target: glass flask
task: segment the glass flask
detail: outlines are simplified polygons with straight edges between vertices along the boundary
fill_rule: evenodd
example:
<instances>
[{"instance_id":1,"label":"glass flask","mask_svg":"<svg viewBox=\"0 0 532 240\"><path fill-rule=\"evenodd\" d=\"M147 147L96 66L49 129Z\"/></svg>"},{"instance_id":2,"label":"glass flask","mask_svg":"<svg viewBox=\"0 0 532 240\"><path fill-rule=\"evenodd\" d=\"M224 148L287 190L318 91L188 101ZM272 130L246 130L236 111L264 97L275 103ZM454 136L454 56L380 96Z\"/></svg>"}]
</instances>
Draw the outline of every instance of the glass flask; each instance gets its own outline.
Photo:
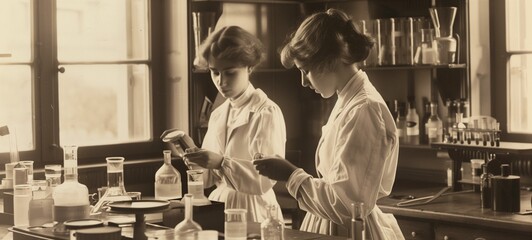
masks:
<instances>
[{"instance_id":1,"label":"glass flask","mask_svg":"<svg viewBox=\"0 0 532 240\"><path fill-rule=\"evenodd\" d=\"M185 207L185 215L183 221L177 224L174 229L175 237L180 240L184 239L188 240L188 239L192 240L196 238L197 232L202 230L202 227L198 223L193 220L193 206L192 201L194 195L186 193L183 198Z\"/></svg>"},{"instance_id":2,"label":"glass flask","mask_svg":"<svg viewBox=\"0 0 532 240\"><path fill-rule=\"evenodd\" d=\"M155 187L154 185L156 199L165 200L180 198L182 197L182 187L181 176L179 172L171 164L171 150L163 150L164 160L164 164L158 169L155 175Z\"/></svg>"},{"instance_id":3,"label":"glass flask","mask_svg":"<svg viewBox=\"0 0 532 240\"><path fill-rule=\"evenodd\" d=\"M107 167L107 188L104 194L98 201L91 211L91 214L95 214L105 212L109 204L113 202L120 201L130 201L131 197L127 193L124 186L124 173L123 171L124 157L106 157Z\"/></svg>"},{"instance_id":4,"label":"glass flask","mask_svg":"<svg viewBox=\"0 0 532 240\"><path fill-rule=\"evenodd\" d=\"M54 221L58 222L53 231L58 234L68 234L63 223L68 220L89 218L90 205L89 204L88 190L87 186L78 182L77 153L77 146L63 146L64 156L64 182L55 188L53 194L54 203L53 210Z\"/></svg>"},{"instance_id":5,"label":"glass flask","mask_svg":"<svg viewBox=\"0 0 532 240\"><path fill-rule=\"evenodd\" d=\"M32 187L32 198L29 204L29 222L30 226L40 226L47 223L52 223L53 221L52 208L53 210L53 200L49 192L49 188L47 180L34 180Z\"/></svg>"},{"instance_id":6,"label":"glass flask","mask_svg":"<svg viewBox=\"0 0 532 240\"><path fill-rule=\"evenodd\" d=\"M361 202L355 202L351 204L352 211L351 230L351 240L365 240L365 219L364 204Z\"/></svg>"},{"instance_id":7,"label":"glass flask","mask_svg":"<svg viewBox=\"0 0 532 240\"><path fill-rule=\"evenodd\" d=\"M264 240L283 240L284 238L284 225L282 221L278 219L278 213L276 205L268 205L267 208L268 218L261 223L261 239Z\"/></svg>"}]
</instances>

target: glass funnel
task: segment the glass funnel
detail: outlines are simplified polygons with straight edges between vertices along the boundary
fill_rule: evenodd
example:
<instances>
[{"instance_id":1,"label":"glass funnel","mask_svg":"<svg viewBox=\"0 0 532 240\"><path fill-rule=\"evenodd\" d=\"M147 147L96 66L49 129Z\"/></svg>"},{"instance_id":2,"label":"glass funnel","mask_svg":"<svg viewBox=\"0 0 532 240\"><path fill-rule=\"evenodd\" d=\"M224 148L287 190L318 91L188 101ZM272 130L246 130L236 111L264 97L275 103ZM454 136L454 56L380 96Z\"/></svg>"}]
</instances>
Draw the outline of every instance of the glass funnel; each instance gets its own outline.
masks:
<instances>
[{"instance_id":1,"label":"glass funnel","mask_svg":"<svg viewBox=\"0 0 532 240\"><path fill-rule=\"evenodd\" d=\"M202 230L202 227L198 223L193 220L193 206L192 201L193 197L192 194L187 194L183 197L185 208L185 215L183 220L175 226L174 231L175 235L180 239L196 239L197 232Z\"/></svg>"},{"instance_id":2,"label":"glass funnel","mask_svg":"<svg viewBox=\"0 0 532 240\"><path fill-rule=\"evenodd\" d=\"M459 44L453 35L453 26L457 10L457 7L434 7L428 9L431 16L432 21L435 28L435 40L437 48L438 59L437 64L451 64L455 62L456 54Z\"/></svg>"}]
</instances>

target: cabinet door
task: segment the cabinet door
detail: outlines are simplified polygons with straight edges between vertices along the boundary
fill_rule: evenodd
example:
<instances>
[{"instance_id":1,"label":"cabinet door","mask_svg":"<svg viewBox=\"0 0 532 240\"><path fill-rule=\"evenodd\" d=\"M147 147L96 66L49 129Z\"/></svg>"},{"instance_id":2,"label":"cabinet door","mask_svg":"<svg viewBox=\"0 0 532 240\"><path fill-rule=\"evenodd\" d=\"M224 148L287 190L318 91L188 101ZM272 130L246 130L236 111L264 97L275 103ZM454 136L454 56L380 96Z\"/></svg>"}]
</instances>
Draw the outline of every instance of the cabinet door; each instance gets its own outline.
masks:
<instances>
[{"instance_id":1,"label":"cabinet door","mask_svg":"<svg viewBox=\"0 0 532 240\"><path fill-rule=\"evenodd\" d=\"M398 218L397 220L405 239L409 240L413 239L418 240L427 240L434 239L432 224L425 222L418 221L414 220L404 219Z\"/></svg>"},{"instance_id":2,"label":"cabinet door","mask_svg":"<svg viewBox=\"0 0 532 240\"><path fill-rule=\"evenodd\" d=\"M468 239L475 240L479 239L488 240L506 240L510 239L515 240L531 240L530 236L526 236L522 234L510 232L506 232L493 230L486 230L475 228L468 228L459 226L445 225L435 224L435 240L451 240Z\"/></svg>"}]
</instances>

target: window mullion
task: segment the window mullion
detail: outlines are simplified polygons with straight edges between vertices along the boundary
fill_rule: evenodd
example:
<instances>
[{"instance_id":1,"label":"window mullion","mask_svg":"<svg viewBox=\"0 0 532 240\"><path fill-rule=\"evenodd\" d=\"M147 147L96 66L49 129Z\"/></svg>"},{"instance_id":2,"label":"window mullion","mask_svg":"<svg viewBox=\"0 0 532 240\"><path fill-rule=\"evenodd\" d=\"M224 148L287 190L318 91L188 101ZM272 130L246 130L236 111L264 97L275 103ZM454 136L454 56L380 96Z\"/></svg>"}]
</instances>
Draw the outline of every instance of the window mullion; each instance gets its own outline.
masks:
<instances>
[{"instance_id":1,"label":"window mullion","mask_svg":"<svg viewBox=\"0 0 532 240\"><path fill-rule=\"evenodd\" d=\"M36 97L36 104L38 110L35 114L41 118L36 125L37 132L40 132L40 138L37 140L41 149L41 153L42 165L52 162L56 162L61 160L61 150L58 145L59 141L58 117L58 113L57 68L56 16L55 0L40 0L35 2L36 6L36 50L37 48L36 56L38 57L36 67L38 74L35 81Z\"/></svg>"}]
</instances>

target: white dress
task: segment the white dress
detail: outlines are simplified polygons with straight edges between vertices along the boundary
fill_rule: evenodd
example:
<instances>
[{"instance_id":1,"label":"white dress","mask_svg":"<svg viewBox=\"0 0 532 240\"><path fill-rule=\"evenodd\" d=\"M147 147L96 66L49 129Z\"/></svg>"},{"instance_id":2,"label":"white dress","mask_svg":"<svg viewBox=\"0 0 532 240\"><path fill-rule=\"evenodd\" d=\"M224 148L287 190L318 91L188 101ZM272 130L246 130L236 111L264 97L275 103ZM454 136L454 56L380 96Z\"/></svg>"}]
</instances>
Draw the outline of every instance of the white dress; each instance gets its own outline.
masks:
<instances>
[{"instance_id":1,"label":"white dress","mask_svg":"<svg viewBox=\"0 0 532 240\"><path fill-rule=\"evenodd\" d=\"M247 222L261 222L267 218L267 205L276 205L278 210L278 216L282 216L275 194L272 188L276 182L258 174L252 162L253 154L258 153L271 156L278 155L284 158L286 139L286 129L283 114L277 104L270 100L262 90L254 88L251 83L242 95L234 101L227 100L214 110L210 119L207 133L202 144L202 148L218 153L224 156L221 169L206 171L204 175L205 187L209 187L216 183L217 188L210 194L209 199L214 201L225 202L225 208L240 208L247 209Z\"/></svg>"},{"instance_id":2,"label":"white dress","mask_svg":"<svg viewBox=\"0 0 532 240\"><path fill-rule=\"evenodd\" d=\"M365 72L359 70L338 94L338 99L329 118L327 123L322 129L322 135L316 151L316 168L320 177L314 178L300 169L294 171L287 182L287 188L291 195L298 200L300 208L308 212L301 225L301 230L325 234L347 236L350 228L351 214L351 202L363 202L367 216L367 239L404 239L396 220L393 215L383 213L375 203L380 198L390 194L395 178L398 156L398 139L394 120L381 96L370 82Z\"/></svg>"}]
</instances>

